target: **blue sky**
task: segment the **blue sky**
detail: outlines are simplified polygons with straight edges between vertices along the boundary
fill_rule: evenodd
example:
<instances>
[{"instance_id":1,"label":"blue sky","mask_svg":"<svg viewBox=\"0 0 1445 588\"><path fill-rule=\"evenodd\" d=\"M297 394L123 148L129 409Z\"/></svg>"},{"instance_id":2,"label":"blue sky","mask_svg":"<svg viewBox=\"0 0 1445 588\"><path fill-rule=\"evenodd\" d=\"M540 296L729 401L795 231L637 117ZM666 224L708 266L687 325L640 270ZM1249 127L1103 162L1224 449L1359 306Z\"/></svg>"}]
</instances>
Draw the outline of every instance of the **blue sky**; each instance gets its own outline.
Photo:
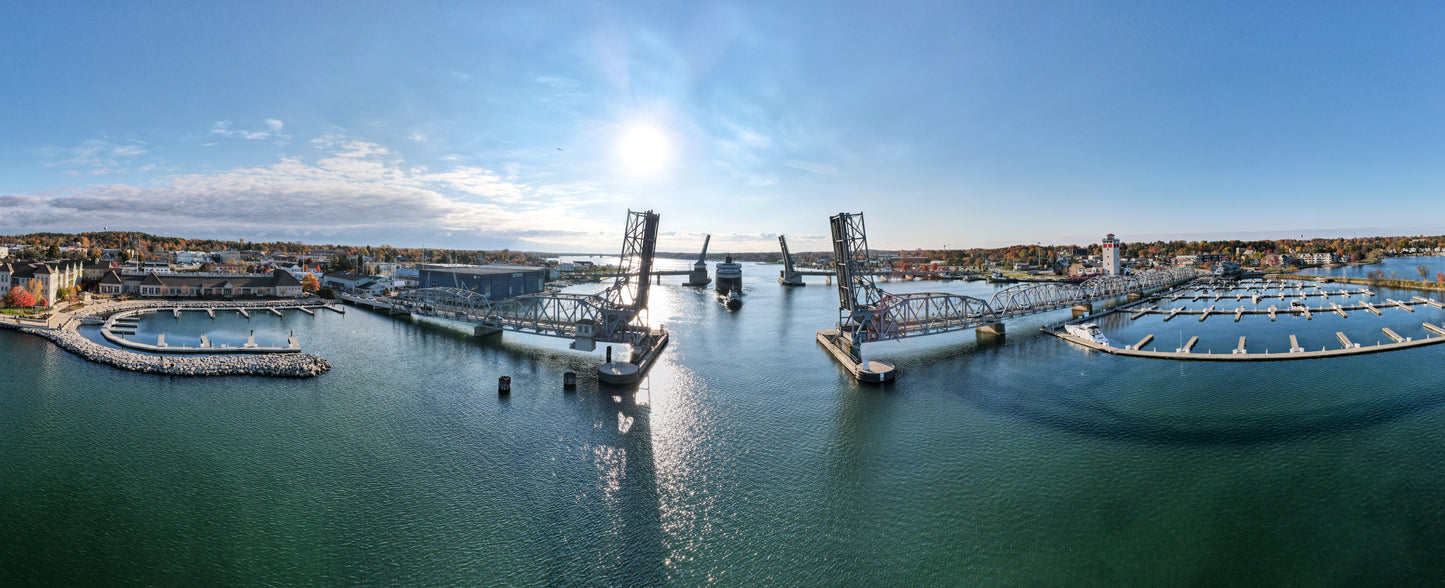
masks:
<instances>
[{"instance_id":1,"label":"blue sky","mask_svg":"<svg viewBox=\"0 0 1445 588\"><path fill-rule=\"evenodd\" d=\"M553 3L249 2L11 3L0 23L0 233L121 229L187 236L411 246L614 252L628 207L661 212L664 250L693 250L711 232L715 251L774 250L779 232L798 250L827 249L827 216L840 211L864 211L874 248L967 247L1094 241L1107 232L1126 239L1445 233L1445 9L1439 3L1215 2L961 2Z\"/></svg>"}]
</instances>

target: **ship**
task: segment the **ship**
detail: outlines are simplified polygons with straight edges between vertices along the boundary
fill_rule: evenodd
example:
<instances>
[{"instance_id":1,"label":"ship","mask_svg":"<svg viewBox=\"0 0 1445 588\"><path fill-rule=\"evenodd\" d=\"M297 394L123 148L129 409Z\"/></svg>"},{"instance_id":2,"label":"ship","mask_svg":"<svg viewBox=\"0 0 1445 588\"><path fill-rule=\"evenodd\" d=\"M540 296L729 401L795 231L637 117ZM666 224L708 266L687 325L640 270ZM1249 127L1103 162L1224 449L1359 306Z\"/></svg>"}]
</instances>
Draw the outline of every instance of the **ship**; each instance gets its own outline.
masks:
<instances>
[{"instance_id":1,"label":"ship","mask_svg":"<svg viewBox=\"0 0 1445 588\"><path fill-rule=\"evenodd\" d=\"M729 254L723 262L717 263L715 271L716 280L715 285L717 293L723 297L728 308L735 309L741 307L742 277L741 264L733 261Z\"/></svg>"},{"instance_id":2,"label":"ship","mask_svg":"<svg viewBox=\"0 0 1445 588\"><path fill-rule=\"evenodd\" d=\"M1082 324L1066 324L1064 327L1065 332L1088 341L1106 346L1110 346L1110 341L1103 335L1096 323L1091 322Z\"/></svg>"}]
</instances>

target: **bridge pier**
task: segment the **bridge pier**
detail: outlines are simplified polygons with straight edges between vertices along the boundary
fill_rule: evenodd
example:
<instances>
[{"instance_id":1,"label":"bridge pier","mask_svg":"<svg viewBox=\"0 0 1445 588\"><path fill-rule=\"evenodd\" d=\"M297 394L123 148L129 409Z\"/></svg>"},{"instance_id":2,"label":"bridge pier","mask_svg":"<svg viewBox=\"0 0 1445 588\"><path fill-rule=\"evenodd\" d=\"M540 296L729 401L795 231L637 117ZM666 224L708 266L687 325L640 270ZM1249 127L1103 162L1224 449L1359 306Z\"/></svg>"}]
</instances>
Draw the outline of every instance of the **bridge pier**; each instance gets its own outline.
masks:
<instances>
[{"instance_id":1,"label":"bridge pier","mask_svg":"<svg viewBox=\"0 0 1445 588\"><path fill-rule=\"evenodd\" d=\"M708 275L705 265L694 268L688 275L688 279L685 285L697 287L706 286L711 280Z\"/></svg>"},{"instance_id":2,"label":"bridge pier","mask_svg":"<svg viewBox=\"0 0 1445 588\"><path fill-rule=\"evenodd\" d=\"M806 286L801 274L796 271L791 271L781 270L780 273L779 283L785 286Z\"/></svg>"},{"instance_id":3,"label":"bridge pier","mask_svg":"<svg viewBox=\"0 0 1445 588\"><path fill-rule=\"evenodd\" d=\"M893 365L881 362L861 359L861 346L854 346L847 334L841 333L836 329L824 329L816 333L816 341L823 346L834 360L848 370L857 381L871 383L880 383L895 380L896 370Z\"/></svg>"},{"instance_id":4,"label":"bridge pier","mask_svg":"<svg viewBox=\"0 0 1445 588\"><path fill-rule=\"evenodd\" d=\"M1092 313L1094 309L1092 303L1084 303L1079 303L1071 307L1073 317L1077 318L1081 316L1087 315Z\"/></svg>"},{"instance_id":5,"label":"bridge pier","mask_svg":"<svg viewBox=\"0 0 1445 588\"><path fill-rule=\"evenodd\" d=\"M1126 300L1130 301L1134 301L1141 300L1144 296L1143 292L1134 292L1130 293L1126 296Z\"/></svg>"},{"instance_id":6,"label":"bridge pier","mask_svg":"<svg viewBox=\"0 0 1445 588\"><path fill-rule=\"evenodd\" d=\"M981 341L990 340L998 338L1002 338L1005 334L1005 325L1001 321L980 326L975 329L977 339Z\"/></svg>"}]
</instances>

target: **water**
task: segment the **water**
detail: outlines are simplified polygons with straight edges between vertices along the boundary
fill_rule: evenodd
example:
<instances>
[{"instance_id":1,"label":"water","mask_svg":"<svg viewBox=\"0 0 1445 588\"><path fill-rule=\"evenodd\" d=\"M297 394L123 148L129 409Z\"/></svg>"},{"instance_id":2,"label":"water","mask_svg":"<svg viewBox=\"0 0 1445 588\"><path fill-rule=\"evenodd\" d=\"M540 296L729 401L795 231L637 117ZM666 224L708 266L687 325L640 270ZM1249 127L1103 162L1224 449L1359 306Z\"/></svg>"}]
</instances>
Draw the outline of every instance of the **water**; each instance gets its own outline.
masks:
<instances>
[{"instance_id":1,"label":"water","mask_svg":"<svg viewBox=\"0 0 1445 588\"><path fill-rule=\"evenodd\" d=\"M1419 280L1436 280L1439 273L1445 273L1445 257L1401 257L1387 258L1376 264L1360 265L1347 265L1330 268L1309 268L1298 273L1312 275L1366 278L1369 272L1377 270L1382 271L1384 279ZM1422 265L1427 267L1426 275L1423 279L1416 268Z\"/></svg>"},{"instance_id":2,"label":"water","mask_svg":"<svg viewBox=\"0 0 1445 588\"><path fill-rule=\"evenodd\" d=\"M507 333L500 342L478 342L456 328L397 320L358 309L275 320L335 367L310 380L154 378L87 363L37 338L0 330L0 576L14 583L117 584L267 583L610 585L902 584L1071 585L1414 583L1445 574L1445 491L1439 483L1445 414L1438 376L1445 346L1319 361L1232 364L1149 361L1090 352L1037 332L1037 327L1067 318L1068 310L1013 321L1003 345L977 345L971 332L868 345L868 355L898 364L899 381L881 388L854 383L812 340L836 319L837 292L812 276L804 289L776 285L777 265L744 264L746 304L738 313L725 310L712 293L669 283L654 290L652 320L673 332L672 344L637 393L599 389L592 371L603 355L568 351L565 341ZM948 290L987 298L993 287L980 283L885 283L890 291ZM1170 321L1190 329L1234 327L1231 316ZM501 374L513 377L511 398L499 399L494 389ZM581 375L576 394L561 391L562 372ZM683 269L688 261L663 260L664 269ZM1347 321L1383 321L1355 312Z\"/></svg>"}]
</instances>

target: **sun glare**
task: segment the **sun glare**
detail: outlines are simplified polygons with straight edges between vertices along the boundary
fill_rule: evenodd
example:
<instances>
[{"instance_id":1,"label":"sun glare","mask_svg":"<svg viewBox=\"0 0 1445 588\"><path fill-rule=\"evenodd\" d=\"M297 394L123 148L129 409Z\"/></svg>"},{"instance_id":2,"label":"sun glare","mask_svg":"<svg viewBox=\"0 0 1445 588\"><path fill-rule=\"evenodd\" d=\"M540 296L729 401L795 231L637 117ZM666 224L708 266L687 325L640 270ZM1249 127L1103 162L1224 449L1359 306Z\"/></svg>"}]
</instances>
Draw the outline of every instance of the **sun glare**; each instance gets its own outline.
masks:
<instances>
[{"instance_id":1,"label":"sun glare","mask_svg":"<svg viewBox=\"0 0 1445 588\"><path fill-rule=\"evenodd\" d=\"M658 129L648 126L636 126L627 130L618 141L618 154L624 166L631 172L637 174L650 174L661 170L667 163L670 154L667 139Z\"/></svg>"}]
</instances>

